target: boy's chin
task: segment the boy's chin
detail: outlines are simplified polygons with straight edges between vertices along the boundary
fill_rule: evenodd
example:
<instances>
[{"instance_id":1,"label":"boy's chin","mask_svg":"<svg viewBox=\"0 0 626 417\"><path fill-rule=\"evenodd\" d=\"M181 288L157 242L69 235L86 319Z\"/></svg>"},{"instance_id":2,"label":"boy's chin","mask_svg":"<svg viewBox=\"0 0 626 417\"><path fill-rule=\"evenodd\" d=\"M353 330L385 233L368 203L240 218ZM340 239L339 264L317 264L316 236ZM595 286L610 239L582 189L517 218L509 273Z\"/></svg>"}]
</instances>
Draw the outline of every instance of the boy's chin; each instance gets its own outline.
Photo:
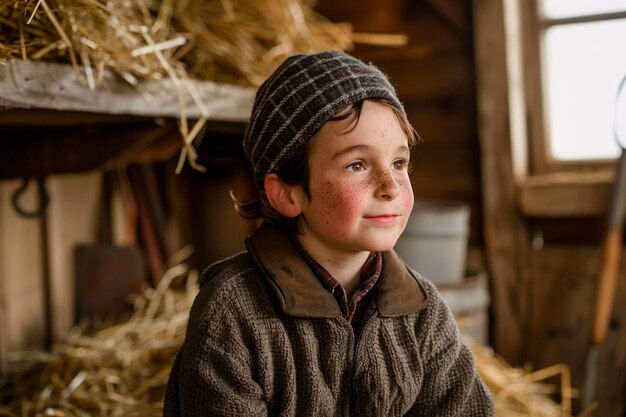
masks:
<instances>
[{"instance_id":1,"label":"boy's chin","mask_svg":"<svg viewBox=\"0 0 626 417\"><path fill-rule=\"evenodd\" d=\"M370 249L368 249L372 252L383 252L391 250L396 245L397 239L393 239L392 241L379 241L372 244Z\"/></svg>"}]
</instances>

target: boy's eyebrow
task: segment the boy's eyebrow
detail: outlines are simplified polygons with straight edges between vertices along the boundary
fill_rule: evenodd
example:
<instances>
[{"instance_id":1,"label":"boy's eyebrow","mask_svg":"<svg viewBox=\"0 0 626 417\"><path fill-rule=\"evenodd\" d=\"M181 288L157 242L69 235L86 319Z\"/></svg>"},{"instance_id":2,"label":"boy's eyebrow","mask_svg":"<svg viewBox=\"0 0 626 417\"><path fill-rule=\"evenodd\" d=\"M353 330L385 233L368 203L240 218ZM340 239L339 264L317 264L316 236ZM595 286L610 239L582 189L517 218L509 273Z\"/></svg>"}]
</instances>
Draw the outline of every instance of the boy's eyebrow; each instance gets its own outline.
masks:
<instances>
[{"instance_id":1,"label":"boy's eyebrow","mask_svg":"<svg viewBox=\"0 0 626 417\"><path fill-rule=\"evenodd\" d=\"M372 146L363 144L358 144L360 145L355 145L341 150L335 153L330 159L333 160L344 155L360 151L368 150ZM398 146L398 152L403 152L410 153L409 147L405 145Z\"/></svg>"}]
</instances>

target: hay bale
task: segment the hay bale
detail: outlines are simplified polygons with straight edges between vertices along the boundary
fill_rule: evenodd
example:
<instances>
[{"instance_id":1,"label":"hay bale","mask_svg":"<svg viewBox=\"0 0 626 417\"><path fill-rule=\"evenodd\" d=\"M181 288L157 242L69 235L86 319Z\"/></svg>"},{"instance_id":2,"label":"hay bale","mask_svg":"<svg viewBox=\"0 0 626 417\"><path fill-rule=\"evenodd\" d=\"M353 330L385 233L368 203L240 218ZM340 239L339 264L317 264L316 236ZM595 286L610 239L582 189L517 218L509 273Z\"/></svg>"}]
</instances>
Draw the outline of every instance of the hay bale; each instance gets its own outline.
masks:
<instances>
[{"instance_id":1,"label":"hay bale","mask_svg":"<svg viewBox=\"0 0 626 417\"><path fill-rule=\"evenodd\" d=\"M258 85L286 56L298 52L310 52L328 49L349 50L352 46L352 30L350 24L334 24L315 12L310 4L297 0L194 0L180 1L166 0L147 2L140 0L40 0L31 2L21 1L0 1L0 59L44 60L54 62L65 62L73 65L80 80L95 88L105 69L111 69L133 85L138 79L157 80L173 74L180 78L190 75L201 79L251 85Z\"/></svg>"}]
</instances>

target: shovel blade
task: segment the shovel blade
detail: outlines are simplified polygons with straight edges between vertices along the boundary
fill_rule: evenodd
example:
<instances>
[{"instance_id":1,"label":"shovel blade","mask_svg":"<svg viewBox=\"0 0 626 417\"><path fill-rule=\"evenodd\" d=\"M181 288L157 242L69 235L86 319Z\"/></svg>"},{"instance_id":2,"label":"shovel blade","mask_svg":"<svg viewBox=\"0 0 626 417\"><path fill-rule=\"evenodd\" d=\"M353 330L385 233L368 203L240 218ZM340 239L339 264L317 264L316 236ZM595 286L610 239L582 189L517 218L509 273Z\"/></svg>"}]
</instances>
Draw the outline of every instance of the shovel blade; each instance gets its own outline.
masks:
<instances>
[{"instance_id":1,"label":"shovel blade","mask_svg":"<svg viewBox=\"0 0 626 417\"><path fill-rule=\"evenodd\" d=\"M146 268L143 254L138 248L130 247L122 247L109 244L96 244L94 245L76 245L75 250L76 296L76 311L78 319L85 318L106 321L114 321L121 318L132 310L128 297L132 294L140 294L146 285Z\"/></svg>"}]
</instances>

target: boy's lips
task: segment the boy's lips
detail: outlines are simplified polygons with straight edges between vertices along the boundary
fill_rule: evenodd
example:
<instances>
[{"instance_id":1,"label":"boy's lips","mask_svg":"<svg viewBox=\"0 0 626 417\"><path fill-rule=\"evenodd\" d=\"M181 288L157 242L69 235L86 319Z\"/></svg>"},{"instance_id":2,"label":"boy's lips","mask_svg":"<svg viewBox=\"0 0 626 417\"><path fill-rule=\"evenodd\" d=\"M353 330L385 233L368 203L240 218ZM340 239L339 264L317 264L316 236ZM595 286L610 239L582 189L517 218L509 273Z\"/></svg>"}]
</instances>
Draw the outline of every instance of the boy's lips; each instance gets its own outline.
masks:
<instances>
[{"instance_id":1,"label":"boy's lips","mask_svg":"<svg viewBox=\"0 0 626 417\"><path fill-rule=\"evenodd\" d=\"M368 215L364 216L367 220L375 223L382 224L388 224L395 223L401 216L398 214L383 214L379 215Z\"/></svg>"}]
</instances>

